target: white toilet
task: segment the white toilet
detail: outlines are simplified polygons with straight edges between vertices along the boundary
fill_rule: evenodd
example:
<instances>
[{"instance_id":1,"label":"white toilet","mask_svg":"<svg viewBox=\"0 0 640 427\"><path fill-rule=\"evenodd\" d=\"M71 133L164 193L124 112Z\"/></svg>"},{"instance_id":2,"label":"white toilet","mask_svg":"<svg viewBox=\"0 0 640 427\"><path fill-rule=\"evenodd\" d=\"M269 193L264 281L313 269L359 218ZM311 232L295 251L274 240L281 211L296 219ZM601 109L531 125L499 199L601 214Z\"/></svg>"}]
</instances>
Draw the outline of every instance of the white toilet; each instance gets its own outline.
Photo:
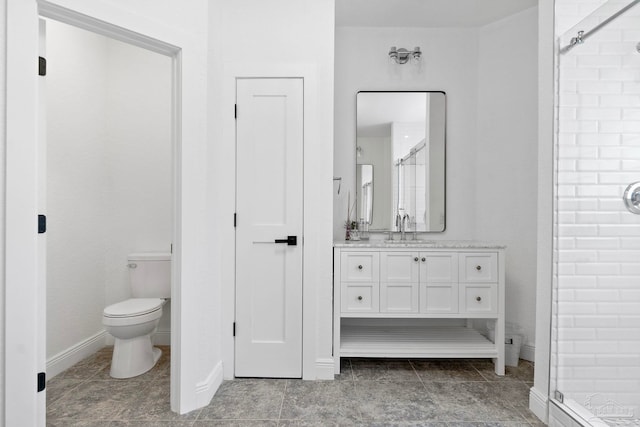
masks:
<instances>
[{"instance_id":1,"label":"white toilet","mask_svg":"<svg viewBox=\"0 0 640 427\"><path fill-rule=\"evenodd\" d=\"M161 356L161 350L152 346L151 335L155 330L163 312L162 308L171 293L171 253L137 253L128 255L129 276L132 298L106 307L103 313L103 324L108 332L115 337L115 341L111 365L110 376L116 378L128 378L140 375L151 369Z\"/></svg>"}]
</instances>

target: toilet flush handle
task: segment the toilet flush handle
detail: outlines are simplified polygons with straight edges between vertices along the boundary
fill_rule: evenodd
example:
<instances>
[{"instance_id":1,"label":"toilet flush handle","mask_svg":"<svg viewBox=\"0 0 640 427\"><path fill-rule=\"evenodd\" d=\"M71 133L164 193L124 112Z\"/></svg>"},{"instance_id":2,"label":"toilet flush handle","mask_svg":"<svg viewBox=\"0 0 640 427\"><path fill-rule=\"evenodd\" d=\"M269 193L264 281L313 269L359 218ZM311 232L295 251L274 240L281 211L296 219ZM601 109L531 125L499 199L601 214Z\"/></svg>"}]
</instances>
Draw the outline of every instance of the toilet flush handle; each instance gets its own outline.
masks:
<instances>
[{"instance_id":1,"label":"toilet flush handle","mask_svg":"<svg viewBox=\"0 0 640 427\"><path fill-rule=\"evenodd\" d=\"M132 269L137 268L137 264L133 263L131 263L127 265L127 267Z\"/></svg>"}]
</instances>

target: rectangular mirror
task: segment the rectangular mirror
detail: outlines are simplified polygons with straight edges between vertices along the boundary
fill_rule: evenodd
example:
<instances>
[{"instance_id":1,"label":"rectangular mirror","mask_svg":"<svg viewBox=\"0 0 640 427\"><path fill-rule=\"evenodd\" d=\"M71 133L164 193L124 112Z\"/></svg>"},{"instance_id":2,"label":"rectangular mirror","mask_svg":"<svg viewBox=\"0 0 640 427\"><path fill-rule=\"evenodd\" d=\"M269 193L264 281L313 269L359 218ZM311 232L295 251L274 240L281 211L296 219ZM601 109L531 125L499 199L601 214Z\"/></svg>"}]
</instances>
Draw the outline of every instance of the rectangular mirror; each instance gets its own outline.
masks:
<instances>
[{"instance_id":1,"label":"rectangular mirror","mask_svg":"<svg viewBox=\"0 0 640 427\"><path fill-rule=\"evenodd\" d=\"M442 232L445 228L445 154L446 96L444 92L383 92L363 91L357 93L356 174L357 220L367 222L370 231L399 231L399 221L406 217L406 232Z\"/></svg>"}]
</instances>

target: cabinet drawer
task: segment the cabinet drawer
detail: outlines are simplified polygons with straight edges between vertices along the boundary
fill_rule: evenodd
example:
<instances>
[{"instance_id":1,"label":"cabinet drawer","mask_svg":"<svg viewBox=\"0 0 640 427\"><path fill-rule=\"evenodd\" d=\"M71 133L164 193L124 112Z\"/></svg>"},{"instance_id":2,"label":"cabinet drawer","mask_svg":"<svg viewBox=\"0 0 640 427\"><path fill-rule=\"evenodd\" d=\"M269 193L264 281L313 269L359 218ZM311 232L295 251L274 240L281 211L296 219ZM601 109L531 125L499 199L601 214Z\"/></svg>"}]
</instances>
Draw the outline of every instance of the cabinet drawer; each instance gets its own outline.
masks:
<instances>
[{"instance_id":1,"label":"cabinet drawer","mask_svg":"<svg viewBox=\"0 0 640 427\"><path fill-rule=\"evenodd\" d=\"M420 274L421 280L432 283L437 283L458 282L458 254L454 253L427 253L421 252L419 255L421 262L421 269Z\"/></svg>"},{"instance_id":2,"label":"cabinet drawer","mask_svg":"<svg viewBox=\"0 0 640 427\"><path fill-rule=\"evenodd\" d=\"M440 284L434 283L432 284L422 284L420 290L420 312L433 314L436 313L457 313L458 311L459 300L458 295L458 283L442 283Z\"/></svg>"},{"instance_id":3,"label":"cabinet drawer","mask_svg":"<svg viewBox=\"0 0 640 427\"><path fill-rule=\"evenodd\" d=\"M460 312L470 314L497 314L497 307L498 299L497 284L471 283L467 284L460 284Z\"/></svg>"},{"instance_id":4,"label":"cabinet drawer","mask_svg":"<svg viewBox=\"0 0 640 427\"><path fill-rule=\"evenodd\" d=\"M459 255L459 266L460 282L497 282L497 253L465 253Z\"/></svg>"},{"instance_id":5,"label":"cabinet drawer","mask_svg":"<svg viewBox=\"0 0 640 427\"><path fill-rule=\"evenodd\" d=\"M379 312L379 289L377 283L365 283L347 284L343 283L341 289L341 312L359 312L364 313Z\"/></svg>"},{"instance_id":6,"label":"cabinet drawer","mask_svg":"<svg viewBox=\"0 0 640 427\"><path fill-rule=\"evenodd\" d=\"M378 281L379 275L379 254L376 252L350 252L341 254L341 281L346 282L374 282Z\"/></svg>"}]
</instances>

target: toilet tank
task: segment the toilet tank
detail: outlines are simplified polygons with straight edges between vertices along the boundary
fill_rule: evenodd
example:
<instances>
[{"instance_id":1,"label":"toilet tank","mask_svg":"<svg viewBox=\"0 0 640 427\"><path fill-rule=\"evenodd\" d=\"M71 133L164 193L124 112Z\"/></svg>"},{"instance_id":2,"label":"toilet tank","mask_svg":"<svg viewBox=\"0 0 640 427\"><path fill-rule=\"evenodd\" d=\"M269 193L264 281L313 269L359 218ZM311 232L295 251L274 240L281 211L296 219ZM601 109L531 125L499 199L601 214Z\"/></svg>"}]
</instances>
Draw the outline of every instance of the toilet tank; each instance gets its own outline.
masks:
<instances>
[{"instance_id":1,"label":"toilet tank","mask_svg":"<svg viewBox=\"0 0 640 427\"><path fill-rule=\"evenodd\" d=\"M170 298L171 294L171 253L150 253L136 253L128 255L128 267L130 280L130 284L133 298Z\"/></svg>"}]
</instances>

